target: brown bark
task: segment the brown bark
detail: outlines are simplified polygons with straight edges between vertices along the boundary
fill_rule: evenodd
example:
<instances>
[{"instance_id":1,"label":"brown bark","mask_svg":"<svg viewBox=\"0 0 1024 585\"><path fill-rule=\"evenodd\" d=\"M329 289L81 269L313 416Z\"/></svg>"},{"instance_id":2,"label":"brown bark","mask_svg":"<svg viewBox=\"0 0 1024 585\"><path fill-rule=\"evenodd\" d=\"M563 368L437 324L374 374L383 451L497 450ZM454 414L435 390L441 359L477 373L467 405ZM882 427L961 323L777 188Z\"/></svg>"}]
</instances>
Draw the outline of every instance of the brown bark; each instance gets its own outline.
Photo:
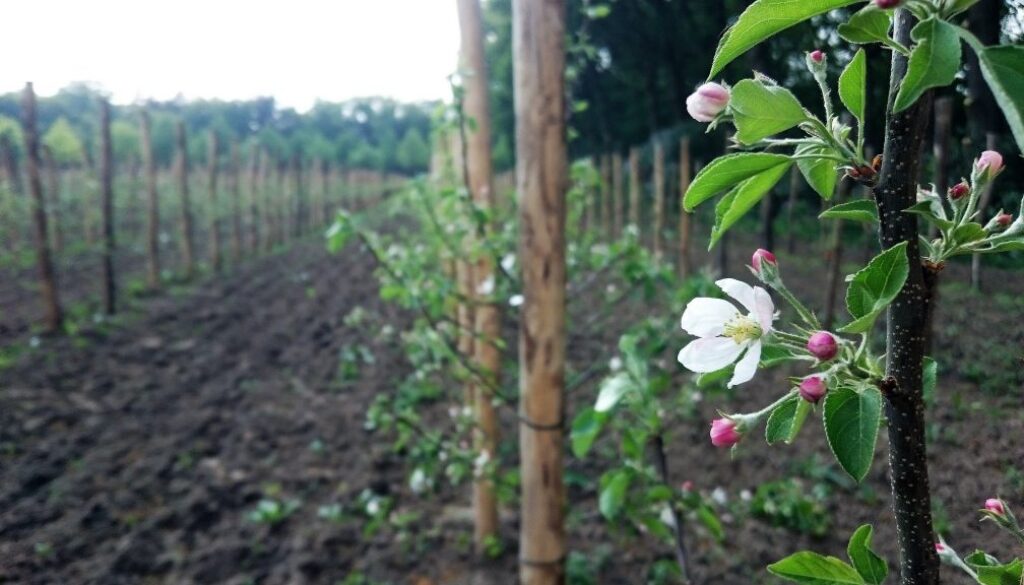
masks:
<instances>
[{"instance_id":1,"label":"brown bark","mask_svg":"<svg viewBox=\"0 0 1024 585\"><path fill-rule=\"evenodd\" d=\"M629 171L630 175L629 188L629 223L634 226L638 233L640 229L640 202L642 185L640 163L640 155L639 148L633 146L629 153Z\"/></svg>"},{"instance_id":2,"label":"brown bark","mask_svg":"<svg viewBox=\"0 0 1024 585\"><path fill-rule=\"evenodd\" d=\"M617 238L621 237L623 225L623 159L620 152L614 152L612 160L612 196L613 236Z\"/></svg>"},{"instance_id":3,"label":"brown bark","mask_svg":"<svg viewBox=\"0 0 1024 585\"><path fill-rule=\"evenodd\" d=\"M100 122L101 138L100 167L102 245L102 291L104 311L108 315L116 314L116 289L113 258L115 245L113 207L113 156L110 126L110 104L105 100L100 100L100 107L101 118Z\"/></svg>"},{"instance_id":4,"label":"brown bark","mask_svg":"<svg viewBox=\"0 0 1024 585\"><path fill-rule=\"evenodd\" d=\"M665 205L665 178L664 155L664 146L660 140L655 139L654 144L653 186L654 190L654 221L652 239L652 247L654 258L659 261L663 254L664 209Z\"/></svg>"},{"instance_id":5,"label":"brown bark","mask_svg":"<svg viewBox=\"0 0 1024 585\"><path fill-rule=\"evenodd\" d=\"M64 247L64 239L61 221L61 205L60 170L49 147L43 145L42 150L47 172L47 190L49 194L48 216L52 226L52 246L54 253L58 254L62 252Z\"/></svg>"},{"instance_id":6,"label":"brown bark","mask_svg":"<svg viewBox=\"0 0 1024 585\"><path fill-rule=\"evenodd\" d=\"M22 106L23 110L23 131L25 143L26 166L32 200L32 210L37 261L40 283L40 293L44 311L44 326L47 333L57 332L62 326L63 316L59 301L57 285L49 245L47 220L44 197L39 166L39 141L37 130L36 100L32 84L28 83L24 89Z\"/></svg>"},{"instance_id":7,"label":"brown bark","mask_svg":"<svg viewBox=\"0 0 1024 585\"><path fill-rule=\"evenodd\" d=\"M157 169L152 147L150 115L145 110L140 113L140 123L141 131L140 135L142 155L146 173L147 205L147 234L146 238L147 256L147 284L152 289L158 289L160 285L159 235L159 204L157 184Z\"/></svg>"},{"instance_id":8,"label":"brown bark","mask_svg":"<svg viewBox=\"0 0 1024 585\"><path fill-rule=\"evenodd\" d=\"M241 160L238 142L233 140L230 149L231 165L230 186L232 201L232 230L231 249L233 262L238 265L242 256L242 221L241 198Z\"/></svg>"},{"instance_id":9,"label":"brown bark","mask_svg":"<svg viewBox=\"0 0 1024 585\"><path fill-rule=\"evenodd\" d=\"M208 135L207 170L207 191L208 197L210 261L212 270L218 273L222 268L221 240L220 227L220 212L218 202L217 184L218 178L218 139L216 133L211 130Z\"/></svg>"},{"instance_id":10,"label":"brown bark","mask_svg":"<svg viewBox=\"0 0 1024 585\"><path fill-rule=\"evenodd\" d=\"M685 212L683 205L683 198L691 183L692 173L691 142L689 137L683 137L680 142L679 183L680 190L679 205L680 210L679 215L680 219L679 228L679 259L678 270L680 277L685 278L691 273L690 247L692 214Z\"/></svg>"},{"instance_id":11,"label":"brown bark","mask_svg":"<svg viewBox=\"0 0 1024 585\"><path fill-rule=\"evenodd\" d=\"M567 182L564 69L565 1L514 0L513 5L513 47L516 127L517 175L520 228L519 256L521 260L525 301L521 313L519 345L520 361L520 437L522 514L520 548L520 580L523 585L562 585L565 581L565 493L563 471L565 332L565 197Z\"/></svg>"},{"instance_id":12,"label":"brown bark","mask_svg":"<svg viewBox=\"0 0 1024 585\"><path fill-rule=\"evenodd\" d=\"M478 0L457 0L462 40L461 50L463 65L468 70L463 106L466 116L475 121L475 129L464 129L466 144L465 176L469 179L467 187L476 206L486 213L494 208L490 113L488 89L488 72L485 57L481 8ZM499 436L494 401L490 388L497 385L501 356L498 344L501 335L499 309L492 294L483 289L489 285L493 290L496 276L493 258L483 253L472 269L473 290L479 296L475 314L474 362L476 367L487 379L488 384L478 384L474 404L477 429L475 440L476 450L490 462L496 459ZM493 476L482 474L474 483L475 548L478 554L486 554L488 544L498 535L499 519ZM484 227L482 236L488 239L497 227L492 224Z\"/></svg>"},{"instance_id":13,"label":"brown bark","mask_svg":"<svg viewBox=\"0 0 1024 585\"><path fill-rule=\"evenodd\" d=\"M180 200L180 220L182 265L184 276L189 279L194 275L194 260L193 225L190 204L188 170L188 156L186 130L183 122L179 121L176 128L177 151L176 156L176 167Z\"/></svg>"}]
</instances>

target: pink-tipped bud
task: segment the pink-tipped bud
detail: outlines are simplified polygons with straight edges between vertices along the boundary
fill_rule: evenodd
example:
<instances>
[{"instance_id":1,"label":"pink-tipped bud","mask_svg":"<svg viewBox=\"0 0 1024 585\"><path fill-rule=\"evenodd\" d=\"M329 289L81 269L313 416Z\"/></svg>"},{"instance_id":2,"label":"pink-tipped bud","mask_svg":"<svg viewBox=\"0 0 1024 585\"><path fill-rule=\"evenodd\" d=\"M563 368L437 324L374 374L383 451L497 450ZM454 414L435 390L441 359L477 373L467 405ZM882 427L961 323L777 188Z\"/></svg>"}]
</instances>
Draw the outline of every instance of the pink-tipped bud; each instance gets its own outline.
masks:
<instances>
[{"instance_id":1,"label":"pink-tipped bud","mask_svg":"<svg viewBox=\"0 0 1024 585\"><path fill-rule=\"evenodd\" d=\"M810 53L810 59L816 63L822 63L825 58L825 53L820 50L815 50Z\"/></svg>"},{"instance_id":2,"label":"pink-tipped bud","mask_svg":"<svg viewBox=\"0 0 1024 585\"><path fill-rule=\"evenodd\" d=\"M947 547L943 544L939 542L938 542L936 543L935 544L935 550L940 554L945 553L947 549Z\"/></svg>"},{"instance_id":3,"label":"pink-tipped bud","mask_svg":"<svg viewBox=\"0 0 1024 585\"><path fill-rule=\"evenodd\" d=\"M824 331L820 331L813 334L809 339L806 346L809 352L821 361L828 361L835 357L838 352L838 344L835 337L831 333Z\"/></svg>"},{"instance_id":4,"label":"pink-tipped bud","mask_svg":"<svg viewBox=\"0 0 1024 585\"><path fill-rule=\"evenodd\" d=\"M818 375L812 375L804 378L799 385L799 393L802 398L807 401L816 404L827 393L827 384L824 378Z\"/></svg>"},{"instance_id":5,"label":"pink-tipped bud","mask_svg":"<svg viewBox=\"0 0 1024 585\"><path fill-rule=\"evenodd\" d=\"M996 223L1001 227L1004 228L1008 227L1013 221L1013 216L1010 214L1004 212L1000 212L995 218Z\"/></svg>"},{"instance_id":6,"label":"pink-tipped bud","mask_svg":"<svg viewBox=\"0 0 1024 585\"><path fill-rule=\"evenodd\" d=\"M948 195L951 200L959 200L971 193L971 187L965 182L961 182L948 189Z\"/></svg>"},{"instance_id":7,"label":"pink-tipped bud","mask_svg":"<svg viewBox=\"0 0 1024 585\"><path fill-rule=\"evenodd\" d=\"M875 0L875 3L878 8L884 9L895 8L901 4L902 0Z\"/></svg>"},{"instance_id":8,"label":"pink-tipped bud","mask_svg":"<svg viewBox=\"0 0 1024 585\"><path fill-rule=\"evenodd\" d=\"M694 119L700 122L711 122L728 106L730 98L730 91L725 87L717 83L709 82L702 85L692 94L686 100L687 111Z\"/></svg>"},{"instance_id":9,"label":"pink-tipped bud","mask_svg":"<svg viewBox=\"0 0 1024 585\"><path fill-rule=\"evenodd\" d=\"M763 249L757 249L752 256L752 267L757 274L762 273L762 264L768 264L772 266L777 266L777 260L774 254L767 250Z\"/></svg>"},{"instance_id":10,"label":"pink-tipped bud","mask_svg":"<svg viewBox=\"0 0 1024 585\"><path fill-rule=\"evenodd\" d=\"M989 150L983 152L975 162L975 167L979 172L988 171L990 176L994 176L1002 170L1003 166L1003 158L1001 154L995 151Z\"/></svg>"},{"instance_id":11,"label":"pink-tipped bud","mask_svg":"<svg viewBox=\"0 0 1024 585\"><path fill-rule=\"evenodd\" d=\"M742 434L737 430L735 421L727 418L719 418L712 421L710 436L712 444L716 447L725 448L731 447L738 443L742 438Z\"/></svg>"},{"instance_id":12,"label":"pink-tipped bud","mask_svg":"<svg viewBox=\"0 0 1024 585\"><path fill-rule=\"evenodd\" d=\"M687 480L682 483L680 487L682 492L692 492L694 488L694 484L691 480Z\"/></svg>"},{"instance_id":13,"label":"pink-tipped bud","mask_svg":"<svg viewBox=\"0 0 1024 585\"><path fill-rule=\"evenodd\" d=\"M1003 503L1000 499L995 498L991 498L986 500L985 504L984 509L993 514L1000 516L1004 516L1006 513L1005 507Z\"/></svg>"}]
</instances>

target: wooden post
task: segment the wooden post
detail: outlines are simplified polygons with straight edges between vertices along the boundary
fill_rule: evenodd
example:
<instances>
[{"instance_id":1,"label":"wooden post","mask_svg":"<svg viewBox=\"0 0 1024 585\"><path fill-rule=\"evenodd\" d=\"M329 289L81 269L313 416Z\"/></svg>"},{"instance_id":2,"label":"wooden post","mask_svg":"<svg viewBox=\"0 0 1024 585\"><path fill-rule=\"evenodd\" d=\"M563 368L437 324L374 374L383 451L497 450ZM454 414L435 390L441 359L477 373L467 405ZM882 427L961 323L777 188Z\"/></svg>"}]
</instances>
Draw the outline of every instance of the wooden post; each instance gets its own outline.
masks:
<instances>
[{"instance_id":1,"label":"wooden post","mask_svg":"<svg viewBox=\"0 0 1024 585\"><path fill-rule=\"evenodd\" d=\"M612 184L611 169L611 160L609 154L604 154L599 157L600 185L600 204L601 226L604 238L608 238L612 233L612 229L613 223L611 215L612 205L611 199L612 195L611 182Z\"/></svg>"},{"instance_id":2,"label":"wooden post","mask_svg":"<svg viewBox=\"0 0 1024 585\"><path fill-rule=\"evenodd\" d=\"M232 201L232 238L231 242L232 260L236 265L240 262L242 254L242 225L241 196L241 163L238 140L232 140L230 149L231 165L230 186Z\"/></svg>"},{"instance_id":3,"label":"wooden post","mask_svg":"<svg viewBox=\"0 0 1024 585\"><path fill-rule=\"evenodd\" d=\"M176 128L176 140L177 144L176 167L179 191L181 202L180 217L182 265L185 278L191 278L194 273L194 261L193 228L190 204L188 170L188 156L186 132L184 121L178 121Z\"/></svg>"},{"instance_id":4,"label":"wooden post","mask_svg":"<svg viewBox=\"0 0 1024 585\"><path fill-rule=\"evenodd\" d=\"M160 271L159 248L159 204L157 184L157 169L152 147L150 117L147 111L143 110L140 115L140 123L141 131L140 135L142 156L146 174L147 202L147 282L149 287L154 290L160 288Z\"/></svg>"},{"instance_id":5,"label":"wooden post","mask_svg":"<svg viewBox=\"0 0 1024 585\"><path fill-rule=\"evenodd\" d=\"M683 137L680 141L679 183L680 193L679 202L680 200L679 247L678 274L685 279L691 272L690 258L690 239L692 215L684 210L683 199L691 183L692 173L691 143L689 137Z\"/></svg>"},{"instance_id":6,"label":"wooden post","mask_svg":"<svg viewBox=\"0 0 1024 585\"><path fill-rule=\"evenodd\" d=\"M629 189L629 223L636 229L638 234L640 230L640 203L642 184L640 173L640 153L638 147L631 147L629 154L629 169L630 174Z\"/></svg>"},{"instance_id":7,"label":"wooden post","mask_svg":"<svg viewBox=\"0 0 1024 585\"><path fill-rule=\"evenodd\" d=\"M113 202L113 156L110 126L110 103L104 99L100 99L100 108L101 149L100 172L102 225L102 279L103 287L102 291L104 310L107 315L112 315L116 313L116 289L113 258L115 244L114 233Z\"/></svg>"},{"instance_id":8,"label":"wooden post","mask_svg":"<svg viewBox=\"0 0 1024 585\"><path fill-rule=\"evenodd\" d=\"M32 83L27 83L24 90L22 103L24 119L23 131L25 143L26 165L32 201L32 212L34 223L34 235L40 284L40 293L44 308L44 326L47 333L57 332L62 326L63 316L59 301L56 281L49 244L47 218L39 165L39 140L37 130L36 100Z\"/></svg>"},{"instance_id":9,"label":"wooden post","mask_svg":"<svg viewBox=\"0 0 1024 585\"><path fill-rule=\"evenodd\" d=\"M490 212L494 207L488 74L485 56L480 0L457 0L462 40L461 50L463 65L468 70L463 106L466 116L475 121L475 128L465 128L466 147L465 174L472 199L479 209ZM475 436L475 448L486 461L495 461L499 434L492 392L488 385L496 387L501 366L500 341L500 314L494 295L486 289L493 288L497 277L491 256L483 253L473 268L472 280L477 299L474 327L474 360L476 368L486 377L486 384L477 384L474 406L477 429ZM489 544L498 536L499 518L493 477L489 474L482 474L474 480L474 541L477 555L485 555ZM494 233L496 226L492 224L484 227L485 239Z\"/></svg>"},{"instance_id":10,"label":"wooden post","mask_svg":"<svg viewBox=\"0 0 1024 585\"><path fill-rule=\"evenodd\" d=\"M55 254L62 253L64 246L64 240L61 222L61 206L60 169L53 156L51 149L47 146L43 146L42 151L47 173L47 190L49 194L49 218L52 223L52 247Z\"/></svg>"},{"instance_id":11,"label":"wooden post","mask_svg":"<svg viewBox=\"0 0 1024 585\"><path fill-rule=\"evenodd\" d=\"M8 236L8 245L11 252L16 252L20 245L21 233L18 217L13 213L17 199L23 193L20 174L12 143L7 136L3 134L0 138L0 157L3 163L5 179L8 189L7 195L11 211L3 216L7 224L5 230Z\"/></svg>"},{"instance_id":12,"label":"wooden post","mask_svg":"<svg viewBox=\"0 0 1024 585\"><path fill-rule=\"evenodd\" d=\"M210 222L209 223L209 238L211 266L214 272L219 272L222 268L221 242L220 235L220 212L218 204L217 188L218 172L218 138L214 131L210 130L208 134L207 171L207 186Z\"/></svg>"},{"instance_id":13,"label":"wooden post","mask_svg":"<svg viewBox=\"0 0 1024 585\"><path fill-rule=\"evenodd\" d=\"M621 153L617 151L613 154L612 163L612 196L613 236L617 238L621 237L623 225L623 159Z\"/></svg>"},{"instance_id":14,"label":"wooden post","mask_svg":"<svg viewBox=\"0 0 1024 585\"><path fill-rule=\"evenodd\" d=\"M299 154L295 153L292 157L291 164L293 179L293 198L291 209L293 213L293 220L292 224L293 236L297 238L302 235L306 226L305 215L306 217L306 207L304 203L304 198L302 176L302 171L303 165Z\"/></svg>"},{"instance_id":15,"label":"wooden post","mask_svg":"<svg viewBox=\"0 0 1024 585\"><path fill-rule=\"evenodd\" d=\"M246 223L247 227L246 248L250 254L255 255L259 247L259 217L258 178L260 150L255 143L251 143L249 149L247 192L248 198Z\"/></svg>"},{"instance_id":16,"label":"wooden post","mask_svg":"<svg viewBox=\"0 0 1024 585\"><path fill-rule=\"evenodd\" d=\"M513 45L517 166L520 230L519 255L521 262L525 300L522 308L519 339L521 496L520 582L524 585L562 585L565 581L566 546L564 520L566 494L563 481L565 326L565 195L568 182L565 125L565 0L513 0Z\"/></svg>"},{"instance_id":17,"label":"wooden post","mask_svg":"<svg viewBox=\"0 0 1024 585\"><path fill-rule=\"evenodd\" d=\"M258 184L257 192L259 193L261 201L260 210L260 231L262 250L266 253L271 252L273 245L273 209L271 197L271 190L268 186L271 171L270 162L270 153L261 147L259 155Z\"/></svg>"},{"instance_id":18,"label":"wooden post","mask_svg":"<svg viewBox=\"0 0 1024 585\"><path fill-rule=\"evenodd\" d=\"M654 258L660 260L663 253L662 248L664 224L665 189L664 148L660 139L654 138L654 167L653 172L654 194L654 221L652 247Z\"/></svg>"},{"instance_id":19,"label":"wooden post","mask_svg":"<svg viewBox=\"0 0 1024 585\"><path fill-rule=\"evenodd\" d=\"M982 287L982 259L980 254L973 254L971 262L971 287L973 290L980 291ZM994 181L989 183L981 194L977 209L977 213L980 220L983 225L986 220L985 215L991 201ZM998 143L998 135L992 131L986 134L986 150L996 150Z\"/></svg>"}]
</instances>

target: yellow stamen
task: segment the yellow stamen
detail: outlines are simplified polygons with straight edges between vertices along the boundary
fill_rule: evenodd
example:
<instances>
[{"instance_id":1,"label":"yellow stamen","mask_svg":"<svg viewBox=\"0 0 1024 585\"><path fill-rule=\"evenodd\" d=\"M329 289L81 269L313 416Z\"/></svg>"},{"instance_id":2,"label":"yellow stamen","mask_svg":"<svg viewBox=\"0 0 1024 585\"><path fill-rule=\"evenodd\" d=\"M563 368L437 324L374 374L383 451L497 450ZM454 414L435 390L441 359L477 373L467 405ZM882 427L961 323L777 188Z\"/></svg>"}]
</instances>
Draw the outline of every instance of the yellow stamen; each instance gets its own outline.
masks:
<instances>
[{"instance_id":1,"label":"yellow stamen","mask_svg":"<svg viewBox=\"0 0 1024 585\"><path fill-rule=\"evenodd\" d=\"M724 331L724 336L732 338L738 345L750 340L760 338L762 333L760 326L756 321L748 316L738 315L725 324Z\"/></svg>"}]
</instances>

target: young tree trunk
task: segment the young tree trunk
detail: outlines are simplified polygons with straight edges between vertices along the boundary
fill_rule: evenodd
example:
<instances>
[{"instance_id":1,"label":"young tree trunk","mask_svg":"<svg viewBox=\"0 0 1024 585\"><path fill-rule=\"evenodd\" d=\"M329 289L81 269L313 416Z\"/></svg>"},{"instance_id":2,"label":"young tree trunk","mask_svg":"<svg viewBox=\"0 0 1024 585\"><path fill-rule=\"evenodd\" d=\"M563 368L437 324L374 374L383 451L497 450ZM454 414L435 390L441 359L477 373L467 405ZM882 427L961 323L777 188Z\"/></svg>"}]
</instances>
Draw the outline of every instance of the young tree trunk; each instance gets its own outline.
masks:
<instances>
[{"instance_id":1,"label":"young tree trunk","mask_svg":"<svg viewBox=\"0 0 1024 585\"><path fill-rule=\"evenodd\" d=\"M184 122L178 122L176 129L177 152L176 157L176 167L179 191L181 201L180 205L181 253L182 257L181 261L185 278L191 278L194 273L194 264L195 260L193 238L193 225L190 205L188 167L188 156L186 131Z\"/></svg>"},{"instance_id":2,"label":"young tree trunk","mask_svg":"<svg viewBox=\"0 0 1024 585\"><path fill-rule=\"evenodd\" d=\"M683 199L691 183L692 173L691 143L689 137L683 137L680 142L679 183L680 188L679 237L679 260L678 269L680 277L686 278L691 272L690 257L690 239L692 215L684 210Z\"/></svg>"},{"instance_id":3,"label":"young tree trunk","mask_svg":"<svg viewBox=\"0 0 1024 585\"><path fill-rule=\"evenodd\" d=\"M52 224L52 245L54 253L58 254L62 252L64 247L64 240L61 222L61 205L60 170L49 147L43 145L42 150L47 172L47 189L49 193L49 217Z\"/></svg>"},{"instance_id":4,"label":"young tree trunk","mask_svg":"<svg viewBox=\"0 0 1024 585\"><path fill-rule=\"evenodd\" d=\"M925 415L922 380L926 321L936 275L922 266L918 244L917 216L902 212L916 202L920 154L931 106L931 93L926 94L912 107L898 114L892 113L892 106L900 84L907 72L907 59L898 52L893 52L883 160L879 183L873 192L879 208L881 245L885 250L906 241L910 269L905 286L887 311L887 373L891 382L885 390L892 500L898 535L901 585L937 585L939 581L939 561L934 547L935 537L932 519L925 433ZM908 45L914 18L904 9L899 9L896 16L895 37L898 42Z\"/></svg>"},{"instance_id":5,"label":"young tree trunk","mask_svg":"<svg viewBox=\"0 0 1024 585\"><path fill-rule=\"evenodd\" d=\"M241 198L241 160L238 142L233 140L230 149L231 165L230 186L232 201L232 237L231 242L232 260L236 265L240 262L242 254L242 221Z\"/></svg>"},{"instance_id":6,"label":"young tree trunk","mask_svg":"<svg viewBox=\"0 0 1024 585\"><path fill-rule=\"evenodd\" d=\"M221 238L220 229L220 213L217 189L218 175L218 138L215 132L211 130L208 135L207 170L207 187L210 222L209 223L209 250L211 265L214 272L219 272L222 268Z\"/></svg>"},{"instance_id":7,"label":"young tree trunk","mask_svg":"<svg viewBox=\"0 0 1024 585\"><path fill-rule=\"evenodd\" d=\"M23 131L25 143L26 165L32 201L32 210L37 263L40 281L40 293L44 310L44 326L47 333L57 332L62 326L63 316L59 301L57 285L49 246L48 229L45 202L39 168L39 140L37 130L36 100L32 83L27 83L24 90L22 103L24 119Z\"/></svg>"},{"instance_id":8,"label":"young tree trunk","mask_svg":"<svg viewBox=\"0 0 1024 585\"><path fill-rule=\"evenodd\" d=\"M971 261L971 287L973 290L980 291L982 287L982 255L973 253ZM992 198L993 186L993 182L989 182L982 193L979 200L977 210L978 216L983 225L985 222L985 216ZM989 150L995 150L998 145L998 134L991 132L986 135L986 148Z\"/></svg>"},{"instance_id":9,"label":"young tree trunk","mask_svg":"<svg viewBox=\"0 0 1024 585\"><path fill-rule=\"evenodd\" d=\"M102 289L104 310L107 315L112 315L116 313L116 290L113 255L115 247L113 205L113 156L110 126L110 103L102 98L100 104L101 153L100 171L102 225L103 246L102 251Z\"/></svg>"},{"instance_id":10,"label":"young tree trunk","mask_svg":"<svg viewBox=\"0 0 1024 585\"><path fill-rule=\"evenodd\" d=\"M655 139L654 144L653 186L654 190L654 222L652 240L652 247L654 258L659 261L662 256L664 222L665 190L664 147L660 139Z\"/></svg>"},{"instance_id":11,"label":"young tree trunk","mask_svg":"<svg viewBox=\"0 0 1024 585\"><path fill-rule=\"evenodd\" d=\"M613 221L611 212L612 208L612 175L610 155L604 154L600 156L601 198L600 202L601 206L602 230L606 239L612 234Z\"/></svg>"},{"instance_id":12,"label":"young tree trunk","mask_svg":"<svg viewBox=\"0 0 1024 585\"><path fill-rule=\"evenodd\" d=\"M642 185L640 173L640 153L638 147L631 147L629 154L629 170L630 174L629 189L629 223L636 228L638 233L640 228L640 202Z\"/></svg>"},{"instance_id":13,"label":"young tree trunk","mask_svg":"<svg viewBox=\"0 0 1024 585\"><path fill-rule=\"evenodd\" d=\"M160 286L159 231L159 204L157 182L157 169L152 147L150 115L144 110L140 113L141 138L141 149L146 172L147 204L147 281L149 288L157 290Z\"/></svg>"},{"instance_id":14,"label":"young tree trunk","mask_svg":"<svg viewBox=\"0 0 1024 585\"><path fill-rule=\"evenodd\" d=\"M273 208L269 185L271 169L270 164L270 156L266 149L261 148L259 154L258 187L256 191L261 201L260 208L260 242L265 253L269 253L273 246L273 222L272 218Z\"/></svg>"},{"instance_id":15,"label":"young tree trunk","mask_svg":"<svg viewBox=\"0 0 1024 585\"><path fill-rule=\"evenodd\" d=\"M788 231L787 243L786 245L787 251L791 254L795 252L796 242L795 209L797 204L800 188L801 175L798 167L794 165L790 173L790 178L787 207L786 211L787 215L786 223Z\"/></svg>"},{"instance_id":16,"label":"young tree trunk","mask_svg":"<svg viewBox=\"0 0 1024 585\"><path fill-rule=\"evenodd\" d=\"M302 176L303 165L299 154L295 153L292 158L291 165L293 180L293 198L290 208L293 214L292 231L292 235L296 238L300 237L303 233L306 223L306 206L304 200L304 196Z\"/></svg>"},{"instance_id":17,"label":"young tree trunk","mask_svg":"<svg viewBox=\"0 0 1024 585\"><path fill-rule=\"evenodd\" d=\"M255 255L259 249L260 241L259 216L258 175L260 167L260 153L257 145L251 144L249 148L248 174L247 191L248 199L246 224L247 228L246 249L250 254Z\"/></svg>"},{"instance_id":18,"label":"young tree trunk","mask_svg":"<svg viewBox=\"0 0 1024 585\"><path fill-rule=\"evenodd\" d=\"M461 50L463 66L468 69L463 106L466 116L475 121L475 129L464 128L466 143L465 175L468 179L467 187L476 206L487 213L494 208L490 113L488 87L489 78L485 56L482 15L479 0L457 0L462 40ZM487 380L487 384L477 384L474 405L477 428L475 435L475 449L489 461L495 461L499 437L498 424L491 387L497 386L500 369L500 313L494 297L486 288L493 289L496 277L493 258L484 253L472 268L473 288L478 298L475 314L474 364ZM475 479L473 493L475 525L474 538L477 555L485 555L489 544L498 536L499 518L493 477L487 472ZM482 236L488 239L495 231L496 225L485 226Z\"/></svg>"},{"instance_id":19,"label":"young tree trunk","mask_svg":"<svg viewBox=\"0 0 1024 585\"><path fill-rule=\"evenodd\" d=\"M516 126L517 182L520 199L520 239L518 256L521 260L525 300L521 314L519 345L520 361L520 439L522 512L520 550L520 580L523 585L562 585L565 581L566 545L564 519L566 497L563 479L565 328L565 195L568 180L565 127L565 0L513 0L513 46Z\"/></svg>"},{"instance_id":20,"label":"young tree trunk","mask_svg":"<svg viewBox=\"0 0 1024 585\"><path fill-rule=\"evenodd\" d=\"M613 186L612 190L613 224L613 236L617 238L621 237L623 225L623 159L621 153L617 151L613 154L612 163L612 178Z\"/></svg>"}]
</instances>

